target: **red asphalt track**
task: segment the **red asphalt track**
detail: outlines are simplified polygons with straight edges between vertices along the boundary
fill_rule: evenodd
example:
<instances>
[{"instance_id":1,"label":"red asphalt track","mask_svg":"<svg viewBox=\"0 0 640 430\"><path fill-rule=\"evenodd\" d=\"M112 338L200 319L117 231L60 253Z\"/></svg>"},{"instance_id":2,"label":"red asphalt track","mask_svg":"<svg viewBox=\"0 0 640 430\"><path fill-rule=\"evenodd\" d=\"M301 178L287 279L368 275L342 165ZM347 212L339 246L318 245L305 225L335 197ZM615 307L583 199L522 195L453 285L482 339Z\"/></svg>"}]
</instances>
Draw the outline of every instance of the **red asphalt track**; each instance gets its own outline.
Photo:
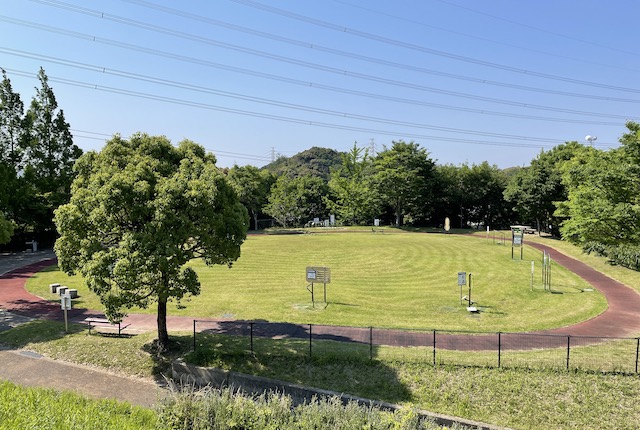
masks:
<instances>
[{"instance_id":1,"label":"red asphalt track","mask_svg":"<svg viewBox=\"0 0 640 430\"><path fill-rule=\"evenodd\" d=\"M500 335L438 334L437 339L433 333L385 329L373 329L357 327L314 326L285 323L254 323L254 336L271 337L309 338L311 328L313 338L380 345L403 346L432 346L437 341L438 348L456 350L497 350L500 341L500 348L516 350L567 346L567 336L578 336L571 345L592 344L604 341L606 337L635 337L640 335L640 294L631 288L595 270L587 265L543 244L528 242L529 246L549 252L553 260L581 277L606 297L608 308L605 312L589 320L570 326L532 333L505 333ZM56 259L49 259L13 270L0 276L0 308L10 312L38 319L63 320L63 314L59 303L45 300L26 291L25 286L27 279L39 271L55 263ZM189 317L167 316L167 324L169 331L192 331L195 318L199 329L232 334L247 334L249 322ZM155 330L157 326L155 314L131 314L122 322L129 325L125 332L137 332ZM81 322L88 317L104 316L99 311L74 309L67 314L71 322Z\"/></svg>"}]
</instances>

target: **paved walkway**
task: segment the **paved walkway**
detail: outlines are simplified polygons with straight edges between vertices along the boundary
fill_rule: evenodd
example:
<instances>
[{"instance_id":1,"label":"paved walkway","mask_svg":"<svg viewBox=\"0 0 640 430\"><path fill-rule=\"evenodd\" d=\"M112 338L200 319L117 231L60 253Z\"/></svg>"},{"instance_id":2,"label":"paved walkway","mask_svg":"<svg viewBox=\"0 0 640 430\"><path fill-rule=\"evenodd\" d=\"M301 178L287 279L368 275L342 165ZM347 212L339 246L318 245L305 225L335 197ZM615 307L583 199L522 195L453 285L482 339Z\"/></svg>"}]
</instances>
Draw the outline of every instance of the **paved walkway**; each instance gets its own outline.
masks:
<instances>
[{"instance_id":1,"label":"paved walkway","mask_svg":"<svg viewBox=\"0 0 640 430\"><path fill-rule=\"evenodd\" d=\"M134 405L150 407L160 400L167 392L159 385L147 380L121 376L102 370L46 358L38 354L27 351L15 350L0 350L0 380L6 380L20 385L29 387L54 388L60 391L74 391L86 397L97 399L111 399L128 402Z\"/></svg>"}]
</instances>

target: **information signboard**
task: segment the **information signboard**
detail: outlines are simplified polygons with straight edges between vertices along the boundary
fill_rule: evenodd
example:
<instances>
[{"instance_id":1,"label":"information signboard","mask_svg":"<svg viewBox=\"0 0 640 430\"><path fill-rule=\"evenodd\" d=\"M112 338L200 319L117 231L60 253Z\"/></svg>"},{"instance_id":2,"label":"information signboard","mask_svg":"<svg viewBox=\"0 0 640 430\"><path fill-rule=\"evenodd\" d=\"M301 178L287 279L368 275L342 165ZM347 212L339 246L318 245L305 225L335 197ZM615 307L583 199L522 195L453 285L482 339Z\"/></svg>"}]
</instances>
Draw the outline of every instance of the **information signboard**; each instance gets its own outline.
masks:
<instances>
[{"instance_id":1,"label":"information signboard","mask_svg":"<svg viewBox=\"0 0 640 430\"><path fill-rule=\"evenodd\" d=\"M466 272L458 272L458 284L459 286L463 286L466 285Z\"/></svg>"}]
</instances>

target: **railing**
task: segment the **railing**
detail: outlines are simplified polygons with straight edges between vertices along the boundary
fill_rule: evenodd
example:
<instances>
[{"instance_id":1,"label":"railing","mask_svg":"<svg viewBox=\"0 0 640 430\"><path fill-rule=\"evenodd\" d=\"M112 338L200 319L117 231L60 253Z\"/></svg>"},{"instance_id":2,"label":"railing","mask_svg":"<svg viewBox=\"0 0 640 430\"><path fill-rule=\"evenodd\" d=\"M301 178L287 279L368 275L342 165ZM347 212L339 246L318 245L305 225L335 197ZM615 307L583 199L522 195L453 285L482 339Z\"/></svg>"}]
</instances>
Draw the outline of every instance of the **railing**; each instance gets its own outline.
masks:
<instances>
[{"instance_id":1,"label":"railing","mask_svg":"<svg viewBox=\"0 0 640 430\"><path fill-rule=\"evenodd\" d=\"M638 373L640 354L640 338L598 337L523 333L405 330L368 327L354 327L245 321L217 322L193 320L193 350L218 348L223 353L280 356L303 356L314 358L382 359L427 362L436 365L451 365L518 368L573 369L603 372Z\"/></svg>"}]
</instances>

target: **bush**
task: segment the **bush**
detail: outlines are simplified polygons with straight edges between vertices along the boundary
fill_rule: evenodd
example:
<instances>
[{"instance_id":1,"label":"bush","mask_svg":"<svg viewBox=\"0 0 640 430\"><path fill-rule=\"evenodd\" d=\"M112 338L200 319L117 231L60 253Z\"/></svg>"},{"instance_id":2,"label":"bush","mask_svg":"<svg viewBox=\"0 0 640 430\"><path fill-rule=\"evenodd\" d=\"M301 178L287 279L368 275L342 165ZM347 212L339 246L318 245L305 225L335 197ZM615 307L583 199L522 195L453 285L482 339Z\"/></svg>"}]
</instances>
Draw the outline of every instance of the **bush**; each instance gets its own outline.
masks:
<instances>
[{"instance_id":1,"label":"bush","mask_svg":"<svg viewBox=\"0 0 640 430\"><path fill-rule=\"evenodd\" d=\"M592 253L607 258L612 265L619 265L636 271L640 271L640 246L627 244L615 245L606 245L599 242L586 242L582 249L589 254Z\"/></svg>"}]
</instances>

